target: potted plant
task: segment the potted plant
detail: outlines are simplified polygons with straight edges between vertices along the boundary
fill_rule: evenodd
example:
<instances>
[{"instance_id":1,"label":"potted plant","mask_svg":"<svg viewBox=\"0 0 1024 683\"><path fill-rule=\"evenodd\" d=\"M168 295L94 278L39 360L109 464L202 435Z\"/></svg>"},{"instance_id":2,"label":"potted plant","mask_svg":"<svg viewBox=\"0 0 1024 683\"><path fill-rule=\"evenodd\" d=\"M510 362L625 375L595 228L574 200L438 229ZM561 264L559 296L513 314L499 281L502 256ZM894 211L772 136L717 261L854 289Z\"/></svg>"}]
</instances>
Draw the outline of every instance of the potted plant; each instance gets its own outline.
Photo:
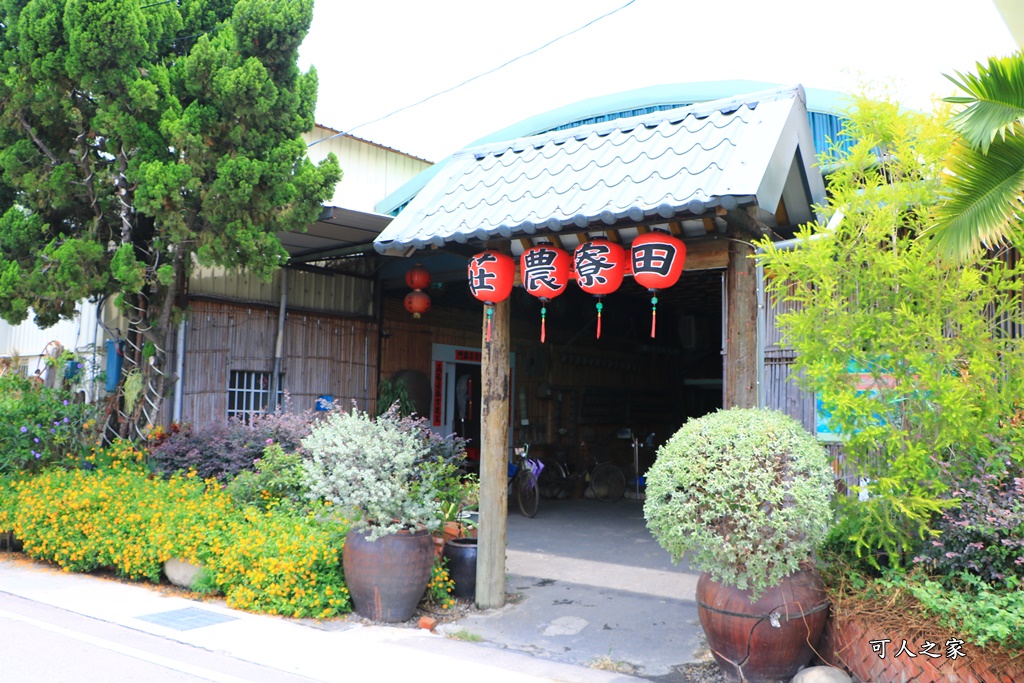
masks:
<instances>
[{"instance_id":1,"label":"potted plant","mask_svg":"<svg viewBox=\"0 0 1024 683\"><path fill-rule=\"evenodd\" d=\"M815 549L824 537L829 519L833 474L826 451L798 422L780 412L758 409L729 409L688 421L658 452L657 459L647 475L647 497L643 508L649 530L677 563L687 552L691 566L703 571L697 587L698 612L712 653L727 677L738 681L765 682L791 678L810 659L827 617L827 603L821 578L812 566Z\"/></svg>"},{"instance_id":2,"label":"potted plant","mask_svg":"<svg viewBox=\"0 0 1024 683\"><path fill-rule=\"evenodd\" d=\"M302 443L306 452L303 468L311 497L327 500L352 521L343 552L343 569L356 613L377 621L404 621L411 617L426 588L434 558L432 532L440 529L440 494L459 454L447 441L431 433L424 419L401 417L394 408L374 419L354 406L349 412L334 410L315 426Z\"/></svg>"}]
</instances>

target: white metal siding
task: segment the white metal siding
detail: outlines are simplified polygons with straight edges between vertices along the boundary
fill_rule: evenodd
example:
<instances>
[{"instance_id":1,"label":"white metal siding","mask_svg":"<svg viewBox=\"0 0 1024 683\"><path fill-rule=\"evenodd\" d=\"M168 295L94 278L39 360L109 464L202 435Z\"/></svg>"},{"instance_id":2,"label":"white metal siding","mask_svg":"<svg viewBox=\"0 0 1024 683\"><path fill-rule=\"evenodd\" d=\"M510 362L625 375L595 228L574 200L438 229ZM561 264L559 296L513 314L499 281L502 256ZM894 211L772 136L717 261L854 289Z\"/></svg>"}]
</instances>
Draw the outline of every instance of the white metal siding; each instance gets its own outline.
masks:
<instances>
[{"instance_id":1,"label":"white metal siding","mask_svg":"<svg viewBox=\"0 0 1024 683\"><path fill-rule=\"evenodd\" d=\"M12 325L0 319L0 356L19 356L25 359L41 357L50 342L59 342L66 350L81 351L94 342L97 304L80 301L76 308L78 315L72 320L62 321L47 329L39 329L34 322L34 312L30 311L27 319L19 325ZM29 369L30 374L37 368L31 363Z\"/></svg>"},{"instance_id":2,"label":"white metal siding","mask_svg":"<svg viewBox=\"0 0 1024 683\"><path fill-rule=\"evenodd\" d=\"M334 196L326 204L375 214L375 204L432 165L430 162L350 136L340 136L308 147L308 156L315 164L324 159L331 151L337 157L344 176L336 187ZM318 127L303 136L307 143L327 138L336 132L329 129Z\"/></svg>"}]
</instances>

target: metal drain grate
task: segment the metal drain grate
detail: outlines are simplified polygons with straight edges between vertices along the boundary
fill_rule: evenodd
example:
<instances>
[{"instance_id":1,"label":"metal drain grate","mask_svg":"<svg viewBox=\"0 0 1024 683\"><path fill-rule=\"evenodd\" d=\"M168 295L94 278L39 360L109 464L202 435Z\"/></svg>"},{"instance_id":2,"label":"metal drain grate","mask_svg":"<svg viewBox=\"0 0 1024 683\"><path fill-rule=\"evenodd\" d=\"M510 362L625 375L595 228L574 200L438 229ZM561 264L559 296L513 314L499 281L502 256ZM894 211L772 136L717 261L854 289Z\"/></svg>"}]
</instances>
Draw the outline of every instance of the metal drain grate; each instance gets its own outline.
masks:
<instances>
[{"instance_id":1,"label":"metal drain grate","mask_svg":"<svg viewBox=\"0 0 1024 683\"><path fill-rule=\"evenodd\" d=\"M181 631L204 627L235 620L236 618L196 608L185 608L181 609L141 616L136 618L161 626Z\"/></svg>"}]
</instances>

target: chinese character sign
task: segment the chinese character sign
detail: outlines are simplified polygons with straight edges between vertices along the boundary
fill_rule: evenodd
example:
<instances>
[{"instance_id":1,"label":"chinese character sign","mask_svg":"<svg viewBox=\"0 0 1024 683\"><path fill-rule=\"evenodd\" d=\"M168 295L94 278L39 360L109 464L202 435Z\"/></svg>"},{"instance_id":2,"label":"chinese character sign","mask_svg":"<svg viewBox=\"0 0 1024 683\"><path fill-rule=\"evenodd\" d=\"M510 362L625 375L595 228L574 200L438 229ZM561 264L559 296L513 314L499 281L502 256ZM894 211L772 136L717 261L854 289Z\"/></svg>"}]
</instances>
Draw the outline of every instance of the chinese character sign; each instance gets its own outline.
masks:
<instances>
[{"instance_id":1,"label":"chinese character sign","mask_svg":"<svg viewBox=\"0 0 1024 683\"><path fill-rule=\"evenodd\" d=\"M514 274L514 261L510 256L492 251L485 251L473 256L469 263L468 268L469 287L473 296L484 303L493 304L504 300L510 295L513 284Z\"/></svg>"},{"instance_id":2,"label":"chinese character sign","mask_svg":"<svg viewBox=\"0 0 1024 683\"><path fill-rule=\"evenodd\" d=\"M664 232L653 231L638 236L633 242L631 248L632 271L636 282L649 290L667 289L677 283L683 271L686 254L685 244L677 238Z\"/></svg>"},{"instance_id":3,"label":"chinese character sign","mask_svg":"<svg viewBox=\"0 0 1024 683\"><path fill-rule=\"evenodd\" d=\"M523 252L520 258L520 272L524 289L530 294L540 299L542 303L541 312L541 326L540 339L542 343L546 340L546 302L562 294L566 288L570 276L571 260L568 253L543 242Z\"/></svg>"},{"instance_id":4,"label":"chinese character sign","mask_svg":"<svg viewBox=\"0 0 1024 683\"><path fill-rule=\"evenodd\" d=\"M484 251L473 256L468 265L468 273L469 285L472 295L486 305L487 324L486 329L486 341L490 343L491 335L491 324L494 312L492 305L509 297L513 285L515 265L514 261L510 256L494 251Z\"/></svg>"},{"instance_id":5,"label":"chinese character sign","mask_svg":"<svg viewBox=\"0 0 1024 683\"><path fill-rule=\"evenodd\" d=\"M595 239L579 245L574 253L574 261L577 283L583 291L601 297L617 290L621 284L626 270L625 250L619 245L603 239ZM596 331L597 338L601 337L601 319L603 304L599 299L596 305L597 312Z\"/></svg>"},{"instance_id":6,"label":"chinese character sign","mask_svg":"<svg viewBox=\"0 0 1024 683\"><path fill-rule=\"evenodd\" d=\"M609 294L617 290L621 284L626 270L625 252L621 246L603 239L596 239L582 244L574 251L574 261L577 283L584 292L600 296Z\"/></svg>"},{"instance_id":7,"label":"chinese character sign","mask_svg":"<svg viewBox=\"0 0 1024 683\"><path fill-rule=\"evenodd\" d=\"M523 252L520 259L520 270L524 289L530 294L542 300L552 299L560 295L565 289L569 280L571 265L571 259L567 253L548 244L540 244Z\"/></svg>"},{"instance_id":8,"label":"chinese character sign","mask_svg":"<svg viewBox=\"0 0 1024 683\"><path fill-rule=\"evenodd\" d=\"M666 232L653 231L638 236L633 242L631 249L631 265L635 281L652 292L652 301L651 338L655 337L657 305L658 301L655 291L668 288L677 283L684 267L686 252L685 243Z\"/></svg>"}]
</instances>

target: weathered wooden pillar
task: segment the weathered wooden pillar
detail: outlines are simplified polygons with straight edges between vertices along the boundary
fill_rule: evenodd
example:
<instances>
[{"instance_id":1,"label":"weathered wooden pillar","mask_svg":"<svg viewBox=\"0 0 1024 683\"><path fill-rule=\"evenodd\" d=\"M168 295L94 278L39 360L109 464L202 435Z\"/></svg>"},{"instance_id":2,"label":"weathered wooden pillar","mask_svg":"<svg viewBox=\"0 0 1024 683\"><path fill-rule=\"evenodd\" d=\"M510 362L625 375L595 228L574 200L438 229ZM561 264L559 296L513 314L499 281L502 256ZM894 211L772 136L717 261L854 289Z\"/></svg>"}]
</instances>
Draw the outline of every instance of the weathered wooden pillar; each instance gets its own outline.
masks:
<instances>
[{"instance_id":1,"label":"weathered wooden pillar","mask_svg":"<svg viewBox=\"0 0 1024 683\"><path fill-rule=\"evenodd\" d=\"M490 342L486 338L487 317L485 309L481 364L481 443L479 521L476 591L476 605L483 609L503 606L505 598L505 561L507 521L508 441L510 395L510 307L508 299L494 305Z\"/></svg>"},{"instance_id":2,"label":"weathered wooden pillar","mask_svg":"<svg viewBox=\"0 0 1024 683\"><path fill-rule=\"evenodd\" d=\"M756 263L750 256L754 253L754 247L745 241L729 241L729 253L726 276L727 327L724 407L752 408L757 406L757 319L758 313ZM729 231L740 240L750 236Z\"/></svg>"}]
</instances>

